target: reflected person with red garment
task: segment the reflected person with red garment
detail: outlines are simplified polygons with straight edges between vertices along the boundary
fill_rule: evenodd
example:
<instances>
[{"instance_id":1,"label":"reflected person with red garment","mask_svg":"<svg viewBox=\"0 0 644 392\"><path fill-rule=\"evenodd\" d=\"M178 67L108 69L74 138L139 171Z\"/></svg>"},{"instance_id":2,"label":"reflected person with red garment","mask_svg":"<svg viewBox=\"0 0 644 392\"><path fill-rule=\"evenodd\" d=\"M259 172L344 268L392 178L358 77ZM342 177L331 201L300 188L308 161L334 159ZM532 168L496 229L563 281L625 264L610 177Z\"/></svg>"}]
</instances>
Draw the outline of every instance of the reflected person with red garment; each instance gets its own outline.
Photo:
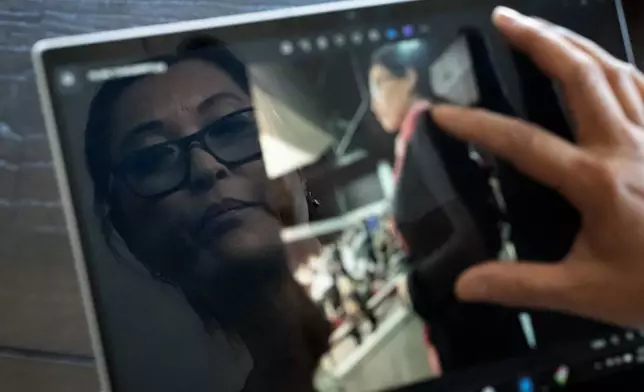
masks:
<instances>
[{"instance_id":1,"label":"reflected person with red garment","mask_svg":"<svg viewBox=\"0 0 644 392\"><path fill-rule=\"evenodd\" d=\"M430 57L434 55L426 41L416 39L385 45L372 55L369 82L371 97L371 110L385 132L396 133L394 173L396 192L392 208L395 230L409 256L410 272L407 284L414 308L426 323L426 336L429 364L435 375L462 369L479 364L521 355L528 350L518 317L518 312L497 306L461 303L453 296L451 288L460 272L469 266L491 258L496 259L501 247L501 238L499 230L500 214L489 186L486 171L470 158L469 146L452 138L438 129L431 119L430 110L435 99L430 99Z\"/></svg>"}]
</instances>

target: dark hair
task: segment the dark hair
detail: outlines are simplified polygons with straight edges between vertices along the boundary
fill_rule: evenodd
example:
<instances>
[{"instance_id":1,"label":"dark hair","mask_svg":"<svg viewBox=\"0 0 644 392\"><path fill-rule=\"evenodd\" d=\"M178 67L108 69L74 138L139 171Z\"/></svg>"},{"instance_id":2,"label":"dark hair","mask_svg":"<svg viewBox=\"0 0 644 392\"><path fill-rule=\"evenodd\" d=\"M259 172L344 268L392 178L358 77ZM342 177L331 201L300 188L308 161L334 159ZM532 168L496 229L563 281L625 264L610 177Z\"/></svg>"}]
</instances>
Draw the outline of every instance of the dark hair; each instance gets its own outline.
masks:
<instances>
[{"instance_id":1,"label":"dark hair","mask_svg":"<svg viewBox=\"0 0 644 392\"><path fill-rule=\"evenodd\" d=\"M103 84L91 102L85 132L85 152L89 173L93 181L94 195L94 208L101 221L101 229L106 240L113 251L115 251L112 241L113 227L110 206L110 183L112 166L109 147L111 138L110 131L114 107L124 92L135 82L147 77L146 75L112 80ZM163 61L170 67L183 61L193 59L202 60L212 64L228 74L244 91L249 92L249 83L244 64L218 40L208 37L194 37L179 44L176 56L169 56L157 57L151 61Z\"/></svg>"},{"instance_id":2,"label":"dark hair","mask_svg":"<svg viewBox=\"0 0 644 392\"><path fill-rule=\"evenodd\" d=\"M416 86L416 93L423 96L427 96L429 92L429 51L426 43L419 39L413 39L404 41L388 44L378 49L372 54L371 61L371 65L380 65L387 69L394 76L400 78L404 77L408 71L412 70L416 72L418 79Z\"/></svg>"}]
</instances>

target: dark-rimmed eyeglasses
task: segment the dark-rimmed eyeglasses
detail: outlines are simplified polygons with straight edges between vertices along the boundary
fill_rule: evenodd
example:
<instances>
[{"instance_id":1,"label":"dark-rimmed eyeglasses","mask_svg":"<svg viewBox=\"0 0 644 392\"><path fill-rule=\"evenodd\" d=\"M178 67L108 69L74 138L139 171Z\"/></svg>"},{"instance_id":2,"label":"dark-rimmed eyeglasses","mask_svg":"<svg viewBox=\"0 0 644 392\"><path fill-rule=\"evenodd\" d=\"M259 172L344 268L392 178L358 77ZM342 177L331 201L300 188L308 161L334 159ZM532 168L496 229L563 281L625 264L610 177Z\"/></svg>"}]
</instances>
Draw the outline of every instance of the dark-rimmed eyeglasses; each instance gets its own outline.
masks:
<instances>
[{"instance_id":1,"label":"dark-rimmed eyeglasses","mask_svg":"<svg viewBox=\"0 0 644 392\"><path fill-rule=\"evenodd\" d=\"M166 196L184 187L190 179L191 161L191 149L198 147L208 152L219 162L231 170L239 166L255 160L261 159L261 151L253 108L245 108L229 114L215 121L201 130L189 136L179 139L158 144L132 152L113 168L114 176L122 179L131 190L140 197L149 198L158 198Z\"/></svg>"}]
</instances>

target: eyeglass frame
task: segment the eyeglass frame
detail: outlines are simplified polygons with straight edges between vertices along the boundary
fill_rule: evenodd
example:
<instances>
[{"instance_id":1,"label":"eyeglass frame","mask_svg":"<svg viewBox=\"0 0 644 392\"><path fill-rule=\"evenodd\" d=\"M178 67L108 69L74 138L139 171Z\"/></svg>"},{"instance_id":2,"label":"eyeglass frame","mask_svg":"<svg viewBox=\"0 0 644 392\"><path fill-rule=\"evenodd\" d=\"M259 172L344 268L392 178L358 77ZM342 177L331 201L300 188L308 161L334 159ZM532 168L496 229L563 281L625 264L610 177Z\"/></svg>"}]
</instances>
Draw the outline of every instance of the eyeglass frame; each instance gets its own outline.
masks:
<instances>
[{"instance_id":1,"label":"eyeglass frame","mask_svg":"<svg viewBox=\"0 0 644 392\"><path fill-rule=\"evenodd\" d=\"M209 147L205 139L210 127L205 127L191 135L178 139L156 144L152 146L144 148L130 154L130 156L148 148L157 148L166 145L177 145L184 154L186 160L190 160L190 153L192 149L198 147L205 151L230 170L233 170L248 163L262 159L262 152L260 147L259 152L252 154L248 157L237 161L230 161L219 157L216 152ZM120 178L130 191L142 198L154 200L161 199L185 187L190 179L191 166L188 161L183 179L175 186L165 191L150 195L143 194L135 189L127 178L125 172L129 157L128 156L112 167L111 172L113 178ZM254 113L254 107L247 107L230 113L216 120L212 125L238 115L248 113ZM253 120L256 130L257 126L255 120ZM112 181L110 183L110 192L111 194Z\"/></svg>"}]
</instances>

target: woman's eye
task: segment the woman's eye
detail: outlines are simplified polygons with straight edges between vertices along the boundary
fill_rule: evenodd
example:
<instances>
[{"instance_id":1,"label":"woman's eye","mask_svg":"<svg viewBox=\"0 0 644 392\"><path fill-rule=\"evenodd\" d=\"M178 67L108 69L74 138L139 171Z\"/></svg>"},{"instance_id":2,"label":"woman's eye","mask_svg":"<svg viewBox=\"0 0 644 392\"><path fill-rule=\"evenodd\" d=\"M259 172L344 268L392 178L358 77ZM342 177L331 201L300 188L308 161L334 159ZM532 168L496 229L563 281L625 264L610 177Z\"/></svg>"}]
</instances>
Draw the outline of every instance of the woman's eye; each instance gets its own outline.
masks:
<instances>
[{"instance_id":1,"label":"woman's eye","mask_svg":"<svg viewBox=\"0 0 644 392\"><path fill-rule=\"evenodd\" d=\"M131 151L137 151L142 150L160 145L164 143L168 142L168 138L162 135L156 134L145 134L143 135L137 136L131 140L129 144Z\"/></svg>"},{"instance_id":2,"label":"woman's eye","mask_svg":"<svg viewBox=\"0 0 644 392\"><path fill-rule=\"evenodd\" d=\"M158 147L154 147L135 153L130 165L130 169L136 174L141 175L146 175L154 173L160 170L166 169L172 166L176 159L176 150L170 146L160 146Z\"/></svg>"}]
</instances>

